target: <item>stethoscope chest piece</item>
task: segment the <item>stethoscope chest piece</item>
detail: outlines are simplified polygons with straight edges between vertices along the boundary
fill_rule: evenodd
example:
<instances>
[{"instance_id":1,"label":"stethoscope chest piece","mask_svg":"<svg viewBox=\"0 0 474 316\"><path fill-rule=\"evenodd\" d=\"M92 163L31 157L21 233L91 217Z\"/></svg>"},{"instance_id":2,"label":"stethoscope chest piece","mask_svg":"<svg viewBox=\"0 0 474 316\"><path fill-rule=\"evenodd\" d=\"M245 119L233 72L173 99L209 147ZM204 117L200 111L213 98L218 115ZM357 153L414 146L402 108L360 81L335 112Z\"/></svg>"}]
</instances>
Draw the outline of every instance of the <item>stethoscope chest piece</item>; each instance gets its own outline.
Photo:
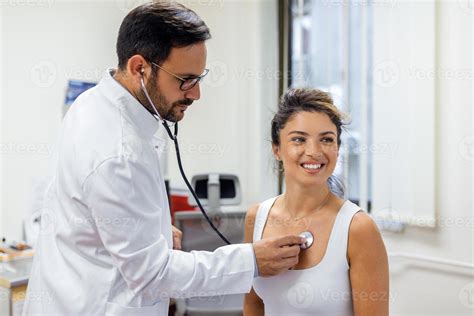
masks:
<instances>
[{"instance_id":1,"label":"stethoscope chest piece","mask_svg":"<svg viewBox=\"0 0 474 316\"><path fill-rule=\"evenodd\" d=\"M312 233L309 231L305 231L301 233L300 232L299 236L305 238L306 240L306 242L304 244L300 245L300 248L303 250L305 250L311 247L314 241L314 237Z\"/></svg>"}]
</instances>

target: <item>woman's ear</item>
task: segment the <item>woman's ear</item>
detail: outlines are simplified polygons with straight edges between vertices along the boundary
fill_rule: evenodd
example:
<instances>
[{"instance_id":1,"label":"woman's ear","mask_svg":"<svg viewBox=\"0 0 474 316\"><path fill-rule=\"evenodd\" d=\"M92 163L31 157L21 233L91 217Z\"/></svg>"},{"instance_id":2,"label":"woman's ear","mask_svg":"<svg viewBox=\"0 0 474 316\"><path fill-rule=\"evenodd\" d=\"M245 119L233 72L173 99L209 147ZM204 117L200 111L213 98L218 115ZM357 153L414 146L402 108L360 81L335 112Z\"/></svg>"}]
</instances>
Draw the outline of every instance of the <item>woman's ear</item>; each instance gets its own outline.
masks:
<instances>
[{"instance_id":1,"label":"woman's ear","mask_svg":"<svg viewBox=\"0 0 474 316\"><path fill-rule=\"evenodd\" d=\"M280 154L280 147L278 145L272 144L272 151L274 156L276 160L280 161L282 160Z\"/></svg>"}]
</instances>

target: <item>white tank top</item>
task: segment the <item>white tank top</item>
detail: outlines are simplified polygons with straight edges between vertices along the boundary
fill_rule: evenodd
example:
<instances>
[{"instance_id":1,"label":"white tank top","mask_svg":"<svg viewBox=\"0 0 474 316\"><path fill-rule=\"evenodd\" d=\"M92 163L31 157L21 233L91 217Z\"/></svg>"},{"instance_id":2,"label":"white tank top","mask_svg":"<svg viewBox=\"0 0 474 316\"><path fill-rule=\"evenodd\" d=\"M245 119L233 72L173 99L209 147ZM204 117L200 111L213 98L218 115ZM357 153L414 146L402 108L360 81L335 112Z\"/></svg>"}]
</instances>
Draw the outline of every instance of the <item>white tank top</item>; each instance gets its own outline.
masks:
<instances>
[{"instance_id":1,"label":"white tank top","mask_svg":"<svg viewBox=\"0 0 474 316\"><path fill-rule=\"evenodd\" d=\"M337 215L329 239L325 255L320 263L310 268L301 270L289 270L277 276L266 278L259 277L254 279L253 287L258 296L263 300L265 307L265 315L283 315L287 316L300 315L335 316L348 316L353 314L349 273L349 267L346 256L349 228L353 215L361 210L359 206L347 200L342 206ZM274 197L260 204L256 217L253 237L254 241L260 240L268 217L269 212L277 197Z\"/></svg>"}]
</instances>

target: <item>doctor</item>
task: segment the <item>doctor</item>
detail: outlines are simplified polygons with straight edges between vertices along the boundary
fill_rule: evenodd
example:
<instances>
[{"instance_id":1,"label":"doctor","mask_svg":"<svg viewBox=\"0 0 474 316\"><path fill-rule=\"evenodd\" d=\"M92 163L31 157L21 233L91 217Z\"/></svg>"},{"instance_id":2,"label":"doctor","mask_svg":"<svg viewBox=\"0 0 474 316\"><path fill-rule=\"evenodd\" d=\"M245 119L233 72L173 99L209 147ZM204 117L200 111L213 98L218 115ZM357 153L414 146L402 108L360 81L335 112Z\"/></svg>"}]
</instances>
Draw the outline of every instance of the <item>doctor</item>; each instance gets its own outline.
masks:
<instances>
[{"instance_id":1,"label":"doctor","mask_svg":"<svg viewBox=\"0 0 474 316\"><path fill-rule=\"evenodd\" d=\"M200 97L199 81L206 75L206 40L211 37L207 26L194 12L173 2L145 4L130 12L125 18L120 28L117 42L118 70L110 69L98 85L84 93L78 98L64 119L57 147L53 178L46 191L40 234L24 307L24 315L167 315L169 298L231 294L249 292L254 277L275 275L297 264L300 244L304 242L298 235L264 240L251 244L241 244L222 247L213 252L184 252L173 248L173 233L163 177L160 171L158 153L164 145L155 136L160 126L141 86L142 78L153 102L162 117L174 123L183 119L186 109ZM179 236L175 236L174 247L179 248Z\"/></svg>"}]
</instances>

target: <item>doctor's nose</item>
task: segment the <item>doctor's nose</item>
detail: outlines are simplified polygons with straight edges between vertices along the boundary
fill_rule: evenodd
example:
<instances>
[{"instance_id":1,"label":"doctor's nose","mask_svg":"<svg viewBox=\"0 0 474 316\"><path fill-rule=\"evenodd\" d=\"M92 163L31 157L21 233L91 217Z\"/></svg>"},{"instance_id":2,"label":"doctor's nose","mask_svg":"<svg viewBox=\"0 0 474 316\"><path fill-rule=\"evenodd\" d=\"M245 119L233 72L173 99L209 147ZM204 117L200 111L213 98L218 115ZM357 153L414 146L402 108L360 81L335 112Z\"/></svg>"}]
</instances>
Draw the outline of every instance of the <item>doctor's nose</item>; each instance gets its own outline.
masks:
<instances>
[{"instance_id":1,"label":"doctor's nose","mask_svg":"<svg viewBox=\"0 0 474 316\"><path fill-rule=\"evenodd\" d=\"M194 101L196 101L200 99L200 83L197 83L195 86L186 92L185 97Z\"/></svg>"}]
</instances>

